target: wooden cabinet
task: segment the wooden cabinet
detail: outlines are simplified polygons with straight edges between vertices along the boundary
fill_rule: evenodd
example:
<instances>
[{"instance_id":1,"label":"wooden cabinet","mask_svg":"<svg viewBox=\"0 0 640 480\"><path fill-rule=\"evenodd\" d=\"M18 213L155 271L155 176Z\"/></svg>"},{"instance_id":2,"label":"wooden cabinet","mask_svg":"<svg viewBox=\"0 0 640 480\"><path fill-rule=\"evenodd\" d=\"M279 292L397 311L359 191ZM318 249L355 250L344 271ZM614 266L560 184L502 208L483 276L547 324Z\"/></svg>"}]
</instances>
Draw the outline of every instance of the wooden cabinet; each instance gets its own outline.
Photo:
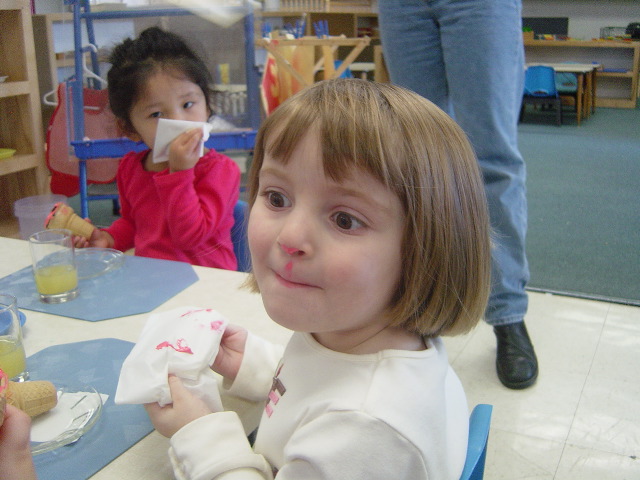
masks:
<instances>
[{"instance_id":1,"label":"wooden cabinet","mask_svg":"<svg viewBox=\"0 0 640 480\"><path fill-rule=\"evenodd\" d=\"M0 5L0 76L7 76L6 80L0 84L0 148L16 149L16 153L8 158L0 159L0 189L2 193L2 201L0 205L0 219L13 218L13 202L19 198L46 192L47 172L44 159L44 145L41 124L41 115L30 7L29 0L1 0Z\"/></svg>"},{"instance_id":2,"label":"wooden cabinet","mask_svg":"<svg viewBox=\"0 0 640 480\"><path fill-rule=\"evenodd\" d=\"M640 65L640 42L608 41L588 41L568 40L564 41L544 40L525 40L525 53L527 62L549 62L553 63L564 62L590 63L595 62L602 65L604 70L596 72L597 91L596 96L596 106L601 107L626 108L636 108L638 93Z\"/></svg>"}]
</instances>

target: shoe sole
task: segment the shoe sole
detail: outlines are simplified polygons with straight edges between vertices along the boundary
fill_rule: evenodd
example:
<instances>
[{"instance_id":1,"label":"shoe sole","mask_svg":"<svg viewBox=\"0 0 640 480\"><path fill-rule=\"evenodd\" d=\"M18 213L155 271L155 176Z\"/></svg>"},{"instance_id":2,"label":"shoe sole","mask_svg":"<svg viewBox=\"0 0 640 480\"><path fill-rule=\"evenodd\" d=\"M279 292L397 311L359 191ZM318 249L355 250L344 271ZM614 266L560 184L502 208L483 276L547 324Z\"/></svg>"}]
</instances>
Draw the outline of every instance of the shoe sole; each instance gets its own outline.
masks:
<instances>
[{"instance_id":1,"label":"shoe sole","mask_svg":"<svg viewBox=\"0 0 640 480\"><path fill-rule=\"evenodd\" d=\"M531 378L521 382L511 382L505 381L502 377L498 368L497 369L498 377L500 381L505 387L516 390L519 390L527 388L531 386L536 382L538 375L537 369L535 373ZM497 368L497 363L496 366Z\"/></svg>"}]
</instances>

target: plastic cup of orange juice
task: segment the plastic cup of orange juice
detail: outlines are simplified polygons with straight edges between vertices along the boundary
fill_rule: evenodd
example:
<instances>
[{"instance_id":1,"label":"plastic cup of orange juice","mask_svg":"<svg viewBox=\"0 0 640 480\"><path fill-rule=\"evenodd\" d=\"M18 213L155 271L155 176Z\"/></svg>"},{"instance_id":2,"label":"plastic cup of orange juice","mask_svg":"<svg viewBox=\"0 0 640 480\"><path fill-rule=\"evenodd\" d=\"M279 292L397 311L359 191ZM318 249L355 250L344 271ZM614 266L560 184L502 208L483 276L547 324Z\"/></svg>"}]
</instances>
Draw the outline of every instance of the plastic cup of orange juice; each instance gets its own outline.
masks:
<instances>
[{"instance_id":1,"label":"plastic cup of orange juice","mask_svg":"<svg viewBox=\"0 0 640 480\"><path fill-rule=\"evenodd\" d=\"M17 301L15 297L4 293L0 293L0 369L6 374L8 378L14 381L23 381L28 379L28 374L26 366L26 357L23 342L22 332L17 305Z\"/></svg>"},{"instance_id":2,"label":"plastic cup of orange juice","mask_svg":"<svg viewBox=\"0 0 640 480\"><path fill-rule=\"evenodd\" d=\"M76 298L78 294L78 278L75 260L75 251L71 231L64 229L51 229L32 234L29 239L33 271L36 287L41 301L48 303L62 303Z\"/></svg>"}]
</instances>

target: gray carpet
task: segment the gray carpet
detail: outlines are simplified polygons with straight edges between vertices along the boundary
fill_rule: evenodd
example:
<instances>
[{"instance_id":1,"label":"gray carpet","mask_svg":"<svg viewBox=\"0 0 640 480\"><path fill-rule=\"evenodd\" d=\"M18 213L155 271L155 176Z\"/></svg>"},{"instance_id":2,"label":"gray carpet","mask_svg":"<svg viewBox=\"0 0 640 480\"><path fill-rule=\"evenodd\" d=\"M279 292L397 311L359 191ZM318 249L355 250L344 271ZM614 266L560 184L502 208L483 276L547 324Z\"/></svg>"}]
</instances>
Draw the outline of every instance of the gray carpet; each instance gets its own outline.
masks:
<instances>
[{"instance_id":1,"label":"gray carpet","mask_svg":"<svg viewBox=\"0 0 640 480\"><path fill-rule=\"evenodd\" d=\"M553 112L527 114L520 128L519 144L528 167L529 226L527 248L531 272L530 289L630 304L640 305L640 110L600 109L578 127L570 114L565 116L567 124L560 127L555 126Z\"/></svg>"}]
</instances>

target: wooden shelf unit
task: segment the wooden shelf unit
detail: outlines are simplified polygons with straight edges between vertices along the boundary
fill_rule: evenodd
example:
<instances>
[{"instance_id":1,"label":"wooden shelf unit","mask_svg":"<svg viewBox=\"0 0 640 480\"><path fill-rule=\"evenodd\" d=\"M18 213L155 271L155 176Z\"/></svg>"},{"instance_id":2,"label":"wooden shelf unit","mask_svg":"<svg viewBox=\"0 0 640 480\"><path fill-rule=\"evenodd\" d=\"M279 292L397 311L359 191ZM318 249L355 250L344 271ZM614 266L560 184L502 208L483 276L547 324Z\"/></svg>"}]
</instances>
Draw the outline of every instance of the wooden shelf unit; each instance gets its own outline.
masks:
<instances>
[{"instance_id":1,"label":"wooden shelf unit","mask_svg":"<svg viewBox=\"0 0 640 480\"><path fill-rule=\"evenodd\" d=\"M378 16L377 12L359 11L334 11L326 12L322 11L314 12L288 11L264 11L256 14L256 20L267 21L271 18L282 18L282 22L294 24L305 15L306 25L305 36L314 36L313 23L327 20L330 36L344 35L349 38L354 38L366 35L371 38L371 45L364 49L360 56L356 59L356 62L374 62L373 47L380 44L378 29ZM349 53L348 49L339 48L338 58L342 59Z\"/></svg>"},{"instance_id":2,"label":"wooden shelf unit","mask_svg":"<svg viewBox=\"0 0 640 480\"><path fill-rule=\"evenodd\" d=\"M45 192L47 188L47 171L44 158L44 144L41 126L40 103L30 7L30 0L3 0L0 4L0 75L8 77L6 81L0 84L0 147L16 149L16 153L11 157L0 160L0 189L3 193L0 205L0 218L9 218L13 216L13 204L16 199Z\"/></svg>"},{"instance_id":3,"label":"wooden shelf unit","mask_svg":"<svg viewBox=\"0 0 640 480\"><path fill-rule=\"evenodd\" d=\"M599 41L557 40L524 40L526 62L552 62L573 61L581 63L597 62L605 68L625 68L625 72L613 72L597 71L596 76L597 85L596 100L596 106L601 107L624 108L636 108L638 96L640 65L640 42L613 41L605 40ZM614 97L602 95L601 91L608 86L613 86L619 91L628 93L628 95Z\"/></svg>"}]
</instances>

